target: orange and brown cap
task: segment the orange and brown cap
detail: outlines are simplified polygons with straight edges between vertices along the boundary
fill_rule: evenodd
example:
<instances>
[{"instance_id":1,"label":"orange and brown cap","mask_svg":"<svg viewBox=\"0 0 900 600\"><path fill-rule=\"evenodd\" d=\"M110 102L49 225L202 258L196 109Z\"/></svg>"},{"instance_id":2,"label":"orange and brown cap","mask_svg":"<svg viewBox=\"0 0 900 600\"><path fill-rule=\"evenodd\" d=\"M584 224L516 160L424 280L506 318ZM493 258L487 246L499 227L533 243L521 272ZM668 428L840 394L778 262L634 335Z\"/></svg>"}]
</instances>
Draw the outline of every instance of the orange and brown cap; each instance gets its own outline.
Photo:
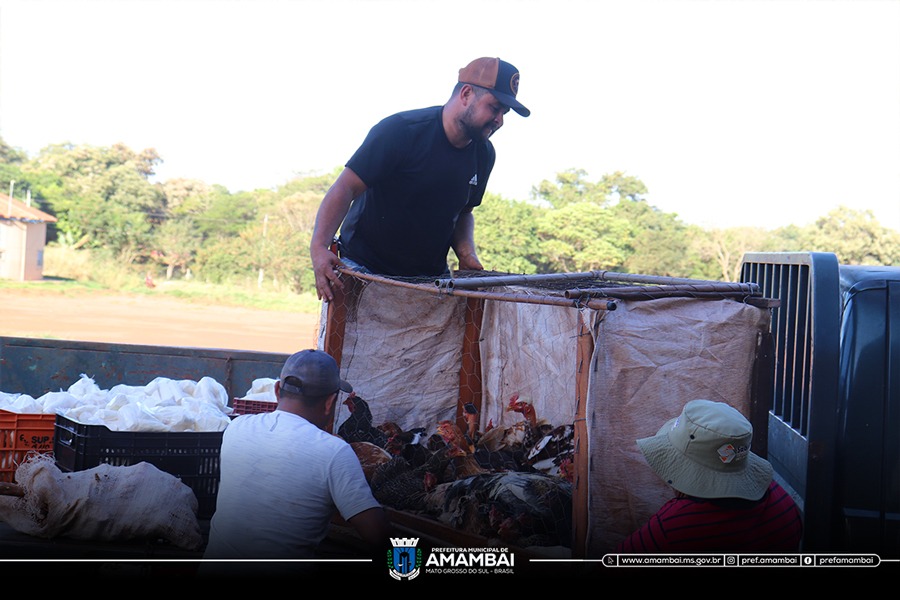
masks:
<instances>
[{"instance_id":1,"label":"orange and brown cap","mask_svg":"<svg viewBox=\"0 0 900 600\"><path fill-rule=\"evenodd\" d=\"M495 57L483 57L474 60L459 71L459 82L477 86L488 90L503 104L510 107L521 116L526 117L530 115L530 111L516 99L519 86L520 75L518 70L511 64Z\"/></svg>"}]
</instances>

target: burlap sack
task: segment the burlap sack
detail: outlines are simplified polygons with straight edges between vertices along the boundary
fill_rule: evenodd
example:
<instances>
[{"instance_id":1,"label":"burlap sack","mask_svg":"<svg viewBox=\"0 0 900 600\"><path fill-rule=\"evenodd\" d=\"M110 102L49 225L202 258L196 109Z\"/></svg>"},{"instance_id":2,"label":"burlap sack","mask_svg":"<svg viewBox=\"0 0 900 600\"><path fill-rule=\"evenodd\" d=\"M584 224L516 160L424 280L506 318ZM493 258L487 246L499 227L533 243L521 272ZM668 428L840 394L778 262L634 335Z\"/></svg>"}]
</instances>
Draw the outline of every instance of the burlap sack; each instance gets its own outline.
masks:
<instances>
[{"instance_id":1,"label":"burlap sack","mask_svg":"<svg viewBox=\"0 0 900 600\"><path fill-rule=\"evenodd\" d=\"M16 479L25 496L0 496L0 519L18 531L33 536L50 539L59 537L96 541L121 541L141 539L164 539L182 550L199 550L204 543L197 516L198 502L193 490L175 477L146 462L128 466L113 466L103 464L91 469L69 473L62 473L49 454L30 455L16 470Z\"/></svg>"}]
</instances>

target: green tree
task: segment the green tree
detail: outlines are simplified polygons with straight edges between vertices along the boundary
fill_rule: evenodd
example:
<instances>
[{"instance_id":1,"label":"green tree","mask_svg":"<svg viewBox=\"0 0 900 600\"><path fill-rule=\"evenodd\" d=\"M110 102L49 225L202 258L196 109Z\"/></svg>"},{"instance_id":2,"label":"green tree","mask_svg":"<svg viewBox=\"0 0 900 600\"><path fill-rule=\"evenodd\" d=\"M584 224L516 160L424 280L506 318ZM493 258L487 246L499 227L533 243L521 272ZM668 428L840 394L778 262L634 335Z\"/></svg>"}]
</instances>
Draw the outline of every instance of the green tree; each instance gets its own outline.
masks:
<instances>
[{"instance_id":1,"label":"green tree","mask_svg":"<svg viewBox=\"0 0 900 600\"><path fill-rule=\"evenodd\" d=\"M29 162L27 170L35 175L34 185L45 199L58 219L57 229L71 240L79 240L76 244L105 249L125 262L131 263L148 252L147 246L154 224L164 213L164 196L148 179L154 172L155 165L161 160L154 149L147 149L137 154L120 143L109 148L62 144L47 146L34 160Z\"/></svg>"},{"instance_id":2,"label":"green tree","mask_svg":"<svg viewBox=\"0 0 900 600\"><path fill-rule=\"evenodd\" d=\"M182 219L168 219L157 228L152 239L150 256L153 260L166 267L166 279L171 281L176 268L186 270L191 264L202 241L192 220L188 218Z\"/></svg>"},{"instance_id":3,"label":"green tree","mask_svg":"<svg viewBox=\"0 0 900 600\"><path fill-rule=\"evenodd\" d=\"M663 212L635 196L627 195L610 208L611 212L627 222L630 226L625 239L620 242L626 254L622 265L627 272L649 275L677 277L687 277L691 270L687 227L679 221L676 215Z\"/></svg>"},{"instance_id":4,"label":"green tree","mask_svg":"<svg viewBox=\"0 0 900 600\"><path fill-rule=\"evenodd\" d=\"M581 169L570 169L557 174L555 182L543 181L532 189L532 194L535 199L546 203L555 208L561 208L574 203L590 202L603 206L608 206L619 200L627 199L634 200L641 200L641 196L647 192L646 188L642 182L638 179L618 171L610 174L603 175L598 182L591 182L586 180L587 172Z\"/></svg>"},{"instance_id":5,"label":"green tree","mask_svg":"<svg viewBox=\"0 0 900 600\"><path fill-rule=\"evenodd\" d=\"M768 235L766 231L760 228L748 227L739 227L735 228L715 229L704 231L699 235L693 236L693 250L704 264L692 276L699 278L732 282L739 281L741 264L745 253L757 251L766 251Z\"/></svg>"},{"instance_id":6,"label":"green tree","mask_svg":"<svg viewBox=\"0 0 900 600\"><path fill-rule=\"evenodd\" d=\"M207 232L220 231L217 236L207 236L209 240L197 253L196 263L198 275L210 281L221 282L236 279L247 281L255 280L258 286L268 285L300 292L314 289L314 280L308 250L317 211L325 192L333 181L336 173L295 179L274 190L258 190L252 193L229 194L222 190L213 190L206 208L199 216L204 220L200 230Z\"/></svg>"},{"instance_id":7,"label":"green tree","mask_svg":"<svg viewBox=\"0 0 900 600\"><path fill-rule=\"evenodd\" d=\"M543 212L538 220L536 230L543 262L539 266L541 272L583 272L593 270L613 270L621 268L627 256L624 244L628 237L630 226L628 222L602 206L591 202L570 203L561 208Z\"/></svg>"},{"instance_id":8,"label":"green tree","mask_svg":"<svg viewBox=\"0 0 900 600\"><path fill-rule=\"evenodd\" d=\"M229 193L224 187L216 185L202 198L202 202L194 209L180 211L191 215L202 238L220 237L231 238L238 237L243 229L257 221L259 214L259 208L257 196L252 192Z\"/></svg>"},{"instance_id":9,"label":"green tree","mask_svg":"<svg viewBox=\"0 0 900 600\"><path fill-rule=\"evenodd\" d=\"M536 231L538 215L546 210L531 203L507 199L492 193L487 193L481 205L474 210L475 218L475 236L479 258L486 269L505 273L532 274L537 272L536 262L539 258L539 242ZM451 250L448 260L451 268L455 268L456 257Z\"/></svg>"},{"instance_id":10,"label":"green tree","mask_svg":"<svg viewBox=\"0 0 900 600\"><path fill-rule=\"evenodd\" d=\"M900 234L894 230L883 227L869 210L856 210L842 206L833 210L802 230L801 238L810 251L834 252L842 264L869 265L890 265L900 263Z\"/></svg>"}]
</instances>

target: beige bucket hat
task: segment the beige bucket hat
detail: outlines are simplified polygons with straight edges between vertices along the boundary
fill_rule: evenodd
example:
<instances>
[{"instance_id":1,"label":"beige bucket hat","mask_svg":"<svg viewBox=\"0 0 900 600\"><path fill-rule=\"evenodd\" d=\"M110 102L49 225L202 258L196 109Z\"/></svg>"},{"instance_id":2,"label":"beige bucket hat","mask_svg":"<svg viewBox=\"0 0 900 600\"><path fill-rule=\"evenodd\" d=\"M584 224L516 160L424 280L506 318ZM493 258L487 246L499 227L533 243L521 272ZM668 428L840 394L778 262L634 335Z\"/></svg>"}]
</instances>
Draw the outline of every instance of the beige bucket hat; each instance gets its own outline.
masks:
<instances>
[{"instance_id":1,"label":"beige bucket hat","mask_svg":"<svg viewBox=\"0 0 900 600\"><path fill-rule=\"evenodd\" d=\"M687 403L678 417L667 422L655 436L636 440L650 467L668 484L686 495L702 498L739 498L757 500L763 496L772 480L773 473L772 464L750 451L753 430L751 423L737 410L725 403L699 399Z\"/></svg>"}]
</instances>

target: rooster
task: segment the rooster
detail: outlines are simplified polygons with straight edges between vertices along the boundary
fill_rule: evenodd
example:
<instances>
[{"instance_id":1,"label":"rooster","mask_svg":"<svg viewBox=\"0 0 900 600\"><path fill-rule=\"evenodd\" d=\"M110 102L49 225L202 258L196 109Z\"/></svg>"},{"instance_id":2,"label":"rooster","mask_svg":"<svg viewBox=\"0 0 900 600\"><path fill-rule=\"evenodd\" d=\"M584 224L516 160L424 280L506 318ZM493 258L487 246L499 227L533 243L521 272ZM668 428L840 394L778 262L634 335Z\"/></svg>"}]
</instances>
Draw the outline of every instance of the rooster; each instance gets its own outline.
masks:
<instances>
[{"instance_id":1,"label":"rooster","mask_svg":"<svg viewBox=\"0 0 900 600\"><path fill-rule=\"evenodd\" d=\"M384 448L389 436L373 425L373 417L368 403L354 392L351 392L343 403L348 407L350 414L346 420L341 424L338 430L338 435L347 442L368 442Z\"/></svg>"},{"instance_id":2,"label":"rooster","mask_svg":"<svg viewBox=\"0 0 900 600\"><path fill-rule=\"evenodd\" d=\"M520 400L519 395L517 394L511 398L506 410L522 413L524 419L521 423L523 430L523 438L522 443L525 449L529 450L551 430L552 426L544 419L538 419L534 408L531 402Z\"/></svg>"},{"instance_id":3,"label":"rooster","mask_svg":"<svg viewBox=\"0 0 900 600\"><path fill-rule=\"evenodd\" d=\"M478 410L473 403L469 402L464 405L464 417L467 427L465 434L465 437L470 446L474 446L476 444L479 437L479 433L477 429L479 415Z\"/></svg>"},{"instance_id":4,"label":"rooster","mask_svg":"<svg viewBox=\"0 0 900 600\"><path fill-rule=\"evenodd\" d=\"M520 400L518 394L512 396L506 408L506 412L519 412L525 418L506 427L495 427L490 421L485 432L478 437L474 452L475 457L482 466L495 471L500 470L529 471L533 470L527 461L527 455L535 440L546 425L544 421L537 419L535 411L531 403Z\"/></svg>"}]
</instances>

